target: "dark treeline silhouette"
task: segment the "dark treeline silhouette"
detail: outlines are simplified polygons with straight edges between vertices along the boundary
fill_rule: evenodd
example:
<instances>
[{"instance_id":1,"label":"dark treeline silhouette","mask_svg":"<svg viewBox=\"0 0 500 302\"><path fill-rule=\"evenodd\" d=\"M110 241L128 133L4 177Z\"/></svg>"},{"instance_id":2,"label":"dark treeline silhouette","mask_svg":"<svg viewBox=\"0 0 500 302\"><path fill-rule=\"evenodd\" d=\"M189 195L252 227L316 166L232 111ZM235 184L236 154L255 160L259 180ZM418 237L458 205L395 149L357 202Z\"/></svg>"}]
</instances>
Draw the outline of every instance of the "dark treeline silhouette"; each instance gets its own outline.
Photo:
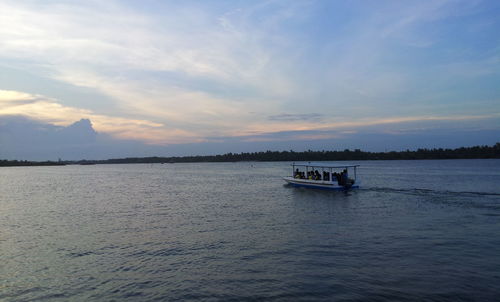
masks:
<instances>
[{"instance_id":1,"label":"dark treeline silhouette","mask_svg":"<svg viewBox=\"0 0 500 302\"><path fill-rule=\"evenodd\" d=\"M493 146L485 146L463 147L455 149L420 149L413 151L369 152L362 151L358 149L352 150L346 149L342 151L312 151L310 150L302 152L288 151L271 151L247 153L229 153L221 155L201 156L165 157L152 157L111 159L103 161L97 161L97 163L174 163L197 162L226 162L249 161L332 161L355 160L405 160L428 159L475 159L500 158L500 143L497 143Z\"/></svg>"},{"instance_id":2,"label":"dark treeline silhouette","mask_svg":"<svg viewBox=\"0 0 500 302\"><path fill-rule=\"evenodd\" d=\"M0 160L0 166L60 166L65 165L67 164L63 162L45 161L40 162L34 161L29 161L23 160L25 161L13 160Z\"/></svg>"},{"instance_id":3,"label":"dark treeline silhouette","mask_svg":"<svg viewBox=\"0 0 500 302\"><path fill-rule=\"evenodd\" d=\"M271 151L247 153L229 153L220 155L200 156L166 157L136 157L102 160L90 160L70 161L54 162L50 161L40 162L0 160L0 166L28 166L51 165L78 164L82 165L101 164L144 163L177 163L200 162L226 162L249 161L333 161L356 160L408 160L431 159L483 159L500 158L500 142L492 146L486 146L463 147L455 149L420 149L413 151L367 152L358 149L352 150L346 149L342 151L314 151L310 150L302 152L288 151Z\"/></svg>"}]
</instances>

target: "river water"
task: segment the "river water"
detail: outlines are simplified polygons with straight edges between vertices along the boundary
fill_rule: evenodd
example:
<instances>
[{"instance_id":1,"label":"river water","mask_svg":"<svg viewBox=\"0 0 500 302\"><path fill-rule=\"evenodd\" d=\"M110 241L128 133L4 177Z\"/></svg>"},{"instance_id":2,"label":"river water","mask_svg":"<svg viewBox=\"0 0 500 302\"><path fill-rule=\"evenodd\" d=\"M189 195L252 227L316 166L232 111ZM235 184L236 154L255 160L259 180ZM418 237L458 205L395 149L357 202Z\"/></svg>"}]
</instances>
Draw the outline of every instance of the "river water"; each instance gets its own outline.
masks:
<instances>
[{"instance_id":1,"label":"river water","mask_svg":"<svg viewBox=\"0 0 500 302\"><path fill-rule=\"evenodd\" d=\"M292 173L290 163L274 162L107 165L47 167L0 167L0 300L5 301L260 301L347 301L362 300L385 301L448 301L471 300L484 301L500 299L500 160L429 160L425 161L358 161L361 189L348 192L333 192L294 188L284 185L281 177Z\"/></svg>"}]
</instances>

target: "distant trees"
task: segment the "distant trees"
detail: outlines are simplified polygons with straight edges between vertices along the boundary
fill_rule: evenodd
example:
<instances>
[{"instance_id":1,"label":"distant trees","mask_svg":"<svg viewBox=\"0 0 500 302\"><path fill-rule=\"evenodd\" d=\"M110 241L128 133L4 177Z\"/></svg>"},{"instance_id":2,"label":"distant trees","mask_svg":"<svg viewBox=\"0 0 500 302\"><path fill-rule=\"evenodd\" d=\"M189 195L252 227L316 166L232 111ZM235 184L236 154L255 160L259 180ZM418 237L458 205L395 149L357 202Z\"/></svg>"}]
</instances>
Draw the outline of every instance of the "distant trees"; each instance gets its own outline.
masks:
<instances>
[{"instance_id":1,"label":"distant trees","mask_svg":"<svg viewBox=\"0 0 500 302\"><path fill-rule=\"evenodd\" d=\"M342 151L316 151L308 150L303 152L287 151L269 151L246 153L228 153L220 155L200 156L166 157L143 157L139 158L133 157L117 159L100 160L92 161L84 160L73 162L53 162L49 161L41 162L17 161L0 160L0 166L23 166L46 165L83 164L109 164L132 163L176 163L199 162L227 162L250 161L333 161L356 160L406 160L429 159L477 159L500 158L500 142L492 146L486 146L463 147L455 149L418 149L414 151L407 150L403 151L377 152L366 152L359 149L352 150L346 149Z\"/></svg>"},{"instance_id":2,"label":"distant trees","mask_svg":"<svg viewBox=\"0 0 500 302\"><path fill-rule=\"evenodd\" d=\"M228 153L220 155L202 156L166 157L156 157L134 158L112 159L106 160L98 163L171 163L176 162L180 163L185 162L227 162L250 161L332 161L355 160L404 160L427 159L461 159L484 158L500 158L500 143L497 143L493 146L485 146L463 147L456 149L420 149L413 151L367 152L356 149L353 151L346 149L342 151L314 151L310 150L302 152L288 151L270 151L247 153Z\"/></svg>"},{"instance_id":3,"label":"distant trees","mask_svg":"<svg viewBox=\"0 0 500 302\"><path fill-rule=\"evenodd\" d=\"M0 167L3 166L54 166L65 165L65 163L63 162L59 162L47 161L39 162L23 160L0 160Z\"/></svg>"}]
</instances>

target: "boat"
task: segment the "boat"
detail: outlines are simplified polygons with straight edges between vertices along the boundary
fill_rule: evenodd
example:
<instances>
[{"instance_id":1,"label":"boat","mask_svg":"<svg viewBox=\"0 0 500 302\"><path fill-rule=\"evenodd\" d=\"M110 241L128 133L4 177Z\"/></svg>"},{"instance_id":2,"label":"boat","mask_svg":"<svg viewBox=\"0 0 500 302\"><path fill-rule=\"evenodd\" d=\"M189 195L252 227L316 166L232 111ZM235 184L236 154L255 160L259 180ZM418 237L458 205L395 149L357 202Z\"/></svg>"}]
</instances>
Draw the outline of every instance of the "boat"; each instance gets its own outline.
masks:
<instances>
[{"instance_id":1,"label":"boat","mask_svg":"<svg viewBox=\"0 0 500 302\"><path fill-rule=\"evenodd\" d=\"M337 166L309 164L294 164L292 166L292 174L282 178L290 185L296 187L300 187L317 189L336 190L346 190L359 188L359 183L357 180L357 169L360 165L341 165Z\"/></svg>"}]
</instances>

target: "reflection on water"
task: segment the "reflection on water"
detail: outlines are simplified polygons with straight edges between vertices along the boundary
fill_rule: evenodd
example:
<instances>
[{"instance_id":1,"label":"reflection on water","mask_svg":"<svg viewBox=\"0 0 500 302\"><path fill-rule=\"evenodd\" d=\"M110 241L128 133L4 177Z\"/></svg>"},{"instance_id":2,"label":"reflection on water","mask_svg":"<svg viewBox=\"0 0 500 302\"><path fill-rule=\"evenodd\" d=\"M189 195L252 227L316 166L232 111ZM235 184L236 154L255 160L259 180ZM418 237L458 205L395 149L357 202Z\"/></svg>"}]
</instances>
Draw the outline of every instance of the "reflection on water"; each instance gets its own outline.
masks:
<instances>
[{"instance_id":1,"label":"reflection on water","mask_svg":"<svg viewBox=\"0 0 500 302\"><path fill-rule=\"evenodd\" d=\"M279 177L292 173L288 163L246 163L151 165L107 165L51 167L17 167L0 169L0 232L1 260L0 299L8 301L79 300L91 301L130 300L330 300L334 299L421 300L495 300L500 292L500 238L497 233L500 228L500 160L445 160L441 161L380 161L360 162L361 189L347 192L332 192L287 187Z\"/></svg>"}]
</instances>

